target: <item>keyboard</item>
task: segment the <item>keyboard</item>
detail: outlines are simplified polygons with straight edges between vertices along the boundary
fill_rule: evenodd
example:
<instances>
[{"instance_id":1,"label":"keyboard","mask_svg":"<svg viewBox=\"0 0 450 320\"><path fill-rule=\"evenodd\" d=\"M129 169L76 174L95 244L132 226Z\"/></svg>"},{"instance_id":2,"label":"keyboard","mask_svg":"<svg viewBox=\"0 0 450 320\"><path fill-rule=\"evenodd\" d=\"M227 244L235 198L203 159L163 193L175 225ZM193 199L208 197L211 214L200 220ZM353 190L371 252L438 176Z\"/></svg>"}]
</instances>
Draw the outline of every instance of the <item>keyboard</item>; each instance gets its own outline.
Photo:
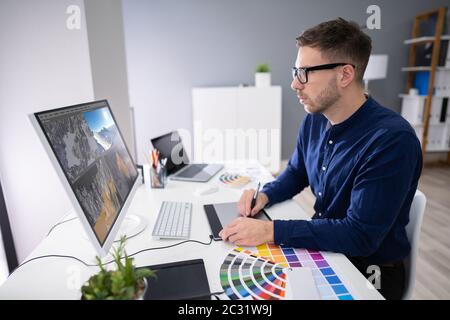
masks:
<instances>
[{"instance_id":1,"label":"keyboard","mask_svg":"<svg viewBox=\"0 0 450 320\"><path fill-rule=\"evenodd\" d=\"M181 202L163 201L152 233L152 237L159 238L184 239L189 239L190 235L192 210L192 203L186 202Z\"/></svg>"},{"instance_id":2,"label":"keyboard","mask_svg":"<svg viewBox=\"0 0 450 320\"><path fill-rule=\"evenodd\" d=\"M176 176L187 178L191 178L194 177L197 173L201 172L207 165L208 164L194 164L196 165L191 165Z\"/></svg>"}]
</instances>

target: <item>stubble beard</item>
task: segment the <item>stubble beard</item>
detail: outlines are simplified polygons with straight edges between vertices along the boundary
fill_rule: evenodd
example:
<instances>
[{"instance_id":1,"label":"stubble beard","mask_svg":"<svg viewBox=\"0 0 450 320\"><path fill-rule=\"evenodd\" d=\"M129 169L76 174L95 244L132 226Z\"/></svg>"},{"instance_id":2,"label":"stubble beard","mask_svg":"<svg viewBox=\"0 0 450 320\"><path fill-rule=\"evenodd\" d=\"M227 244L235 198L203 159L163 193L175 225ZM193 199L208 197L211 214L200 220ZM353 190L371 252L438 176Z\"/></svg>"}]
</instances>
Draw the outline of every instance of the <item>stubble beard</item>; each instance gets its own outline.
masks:
<instances>
[{"instance_id":1,"label":"stubble beard","mask_svg":"<svg viewBox=\"0 0 450 320\"><path fill-rule=\"evenodd\" d=\"M336 78L332 78L328 83L328 86L323 90L319 94L313 101L307 96L307 101L304 105L305 111L312 114L319 114L317 113L323 114L328 110L340 99L341 95L338 91Z\"/></svg>"}]
</instances>

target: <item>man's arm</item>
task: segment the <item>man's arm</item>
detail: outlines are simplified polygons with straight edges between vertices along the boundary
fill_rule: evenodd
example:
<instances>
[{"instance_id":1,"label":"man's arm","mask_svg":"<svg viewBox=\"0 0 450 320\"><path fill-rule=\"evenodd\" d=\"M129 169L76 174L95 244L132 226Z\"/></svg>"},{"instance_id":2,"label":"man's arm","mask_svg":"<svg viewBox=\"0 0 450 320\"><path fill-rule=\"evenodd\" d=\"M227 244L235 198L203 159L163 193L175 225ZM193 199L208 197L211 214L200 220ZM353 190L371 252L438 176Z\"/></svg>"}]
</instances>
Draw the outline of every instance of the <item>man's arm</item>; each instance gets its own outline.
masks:
<instances>
[{"instance_id":1,"label":"man's arm","mask_svg":"<svg viewBox=\"0 0 450 320\"><path fill-rule=\"evenodd\" d=\"M350 206L344 219L315 219L311 221L274 221L274 239L276 244L283 244L312 249L339 252L351 256L368 256L374 253L378 248L395 221L398 213L410 190L414 178L421 169L422 162L420 145L416 138L409 132L384 139L366 161L357 174L351 194Z\"/></svg>"},{"instance_id":2,"label":"man's arm","mask_svg":"<svg viewBox=\"0 0 450 320\"><path fill-rule=\"evenodd\" d=\"M284 171L278 176L276 180L266 184L261 191L262 193L266 194L269 200L268 206L291 198L300 192L309 185L309 182L304 161L302 136L304 131L305 124L308 118L308 115L303 121L300 127L299 133L297 138L296 147Z\"/></svg>"}]
</instances>

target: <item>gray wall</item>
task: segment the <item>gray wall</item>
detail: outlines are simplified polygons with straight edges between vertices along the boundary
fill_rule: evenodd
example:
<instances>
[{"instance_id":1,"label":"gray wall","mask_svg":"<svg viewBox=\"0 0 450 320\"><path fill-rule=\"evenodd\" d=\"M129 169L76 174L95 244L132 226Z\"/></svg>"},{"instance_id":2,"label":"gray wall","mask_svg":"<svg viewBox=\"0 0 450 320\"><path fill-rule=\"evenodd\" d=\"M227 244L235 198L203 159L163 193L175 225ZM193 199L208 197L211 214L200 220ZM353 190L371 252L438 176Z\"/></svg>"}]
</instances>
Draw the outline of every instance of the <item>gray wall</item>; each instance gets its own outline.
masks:
<instances>
[{"instance_id":1,"label":"gray wall","mask_svg":"<svg viewBox=\"0 0 450 320\"><path fill-rule=\"evenodd\" d=\"M130 114L130 108L125 51L124 32L122 14L122 4L121 0L85 0L86 25L88 37L94 94L95 100L107 99L110 105L126 143L133 156L134 156L134 140L133 131Z\"/></svg>"},{"instance_id":2,"label":"gray wall","mask_svg":"<svg viewBox=\"0 0 450 320\"><path fill-rule=\"evenodd\" d=\"M191 100L191 88L199 86L233 86L242 83L253 84L254 67L261 62L268 62L272 70L272 83L283 87L282 140L282 158L288 158L294 147L299 124L305 113L290 88L290 71L296 56L295 38L303 30L319 23L339 16L364 24L368 16L366 10L369 5L376 4L381 8L381 30L366 31L373 38L374 54L389 54L388 79L370 82L370 88L373 96L382 103L399 112L400 102L398 96L405 88L405 76L399 69L407 63L408 48L403 44L403 40L410 37L413 17L418 13L445 5L449 1L409 0L390 1L358 0L317 0L313 1L285 0L186 0L182 1L168 0L123 0L127 61L131 103L136 108L137 124L137 144L139 156L148 148L149 137L177 128L192 129Z\"/></svg>"}]
</instances>

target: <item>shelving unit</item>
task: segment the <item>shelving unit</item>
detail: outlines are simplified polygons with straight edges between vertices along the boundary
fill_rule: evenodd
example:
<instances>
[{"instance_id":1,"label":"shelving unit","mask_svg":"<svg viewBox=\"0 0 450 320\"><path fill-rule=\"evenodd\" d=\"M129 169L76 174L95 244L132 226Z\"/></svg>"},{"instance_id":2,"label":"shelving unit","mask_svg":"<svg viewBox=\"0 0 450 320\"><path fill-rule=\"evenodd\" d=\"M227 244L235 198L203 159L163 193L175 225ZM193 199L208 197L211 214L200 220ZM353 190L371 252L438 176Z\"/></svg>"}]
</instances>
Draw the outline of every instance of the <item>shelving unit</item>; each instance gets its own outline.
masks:
<instances>
[{"instance_id":1,"label":"shelving unit","mask_svg":"<svg viewBox=\"0 0 450 320\"><path fill-rule=\"evenodd\" d=\"M447 118L444 122L442 128L433 127L433 131L430 138L430 120L433 105L435 110L432 112L436 113L437 104L437 100L434 94L436 71L450 72L450 66L439 66L439 61L441 46L441 40L450 40L450 35L442 35L447 7L443 7L420 14L414 18L412 33L412 38L404 41L405 45L410 45L409 51L408 66L401 69L408 73L406 91L408 94L410 89L414 87L414 79L417 73L423 71L428 71L429 75L427 95L416 99L423 110L418 110L417 114L421 116L422 123L418 126L416 125L416 133L421 137L422 149L422 153L425 158L426 151L447 152L447 162L450 166L450 149L449 142L450 128L449 122L450 106L447 106ZM430 65L423 66L416 65L417 49L420 46L428 43L432 43L431 60ZM420 34L420 28L422 23L428 23L430 19L435 19L435 24L434 35L426 35ZM433 145L437 132L444 136L441 147ZM405 107L405 99L409 99L408 95L401 95L403 102L403 107ZM410 110L402 110L402 114L410 114ZM434 122L434 126L440 126ZM429 145L430 139L432 143Z\"/></svg>"},{"instance_id":2,"label":"shelving unit","mask_svg":"<svg viewBox=\"0 0 450 320\"><path fill-rule=\"evenodd\" d=\"M413 67L402 67L401 70L404 71L408 72L411 71L430 71L431 69L431 67L427 66L417 66ZM435 69L438 71L443 70L450 70L450 67L448 67L439 66Z\"/></svg>"},{"instance_id":3,"label":"shelving unit","mask_svg":"<svg viewBox=\"0 0 450 320\"><path fill-rule=\"evenodd\" d=\"M434 36L424 36L422 37L415 38L411 39L408 39L404 41L404 44L419 44L436 41ZM441 35L441 40L448 40L450 39L450 35Z\"/></svg>"}]
</instances>

